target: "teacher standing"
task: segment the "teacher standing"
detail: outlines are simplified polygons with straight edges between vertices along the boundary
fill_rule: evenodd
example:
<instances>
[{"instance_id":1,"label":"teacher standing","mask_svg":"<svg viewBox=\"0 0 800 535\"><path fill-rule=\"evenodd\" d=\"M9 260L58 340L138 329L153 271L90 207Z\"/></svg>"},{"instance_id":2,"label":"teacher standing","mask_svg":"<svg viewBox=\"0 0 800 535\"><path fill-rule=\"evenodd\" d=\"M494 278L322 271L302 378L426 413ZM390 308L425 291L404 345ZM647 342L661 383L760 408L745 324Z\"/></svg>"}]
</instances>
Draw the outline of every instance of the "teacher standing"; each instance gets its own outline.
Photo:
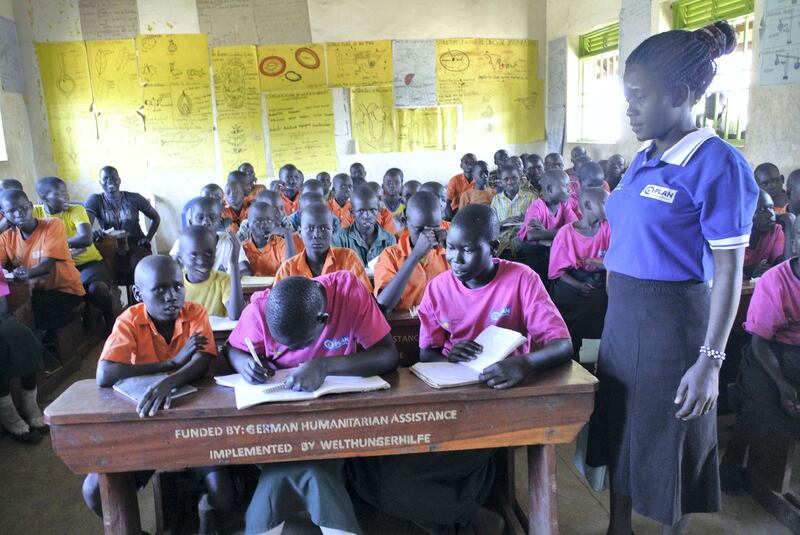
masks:
<instances>
[{"instance_id":1,"label":"teacher standing","mask_svg":"<svg viewBox=\"0 0 800 535\"><path fill-rule=\"evenodd\" d=\"M744 250L748 243L758 190L751 169L743 156L709 129L695 129L691 108L704 94L716 72L715 59L734 50L737 41L733 28L722 21L695 31L670 31L652 36L640 44L628 57L623 81L629 122L638 140L647 142L637 153L629 169L608 200L606 209L613 236L604 262L609 273L609 304L599 357L600 388L590 434L589 464L609 466L611 477L611 513L608 534L631 534L631 509L662 524L662 533L684 533L688 513L719 511L720 504L716 420L719 372L740 296Z\"/></svg>"}]
</instances>

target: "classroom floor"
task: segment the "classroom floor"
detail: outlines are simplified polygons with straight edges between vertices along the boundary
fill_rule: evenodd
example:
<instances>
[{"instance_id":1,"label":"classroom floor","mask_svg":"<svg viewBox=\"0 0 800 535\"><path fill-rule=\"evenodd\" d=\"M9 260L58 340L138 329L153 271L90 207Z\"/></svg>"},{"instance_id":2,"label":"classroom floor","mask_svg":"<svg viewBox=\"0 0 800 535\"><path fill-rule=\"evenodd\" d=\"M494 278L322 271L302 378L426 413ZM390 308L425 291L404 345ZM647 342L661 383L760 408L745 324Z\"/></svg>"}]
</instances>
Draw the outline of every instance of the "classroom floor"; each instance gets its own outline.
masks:
<instances>
[{"instance_id":1,"label":"classroom floor","mask_svg":"<svg viewBox=\"0 0 800 535\"><path fill-rule=\"evenodd\" d=\"M82 477L71 473L54 454L48 437L36 446L22 446L4 436L0 441L0 471L2 475L0 507L0 533L7 535L35 534L44 535L101 534L102 530L101 522L85 508L80 493ZM605 533L608 514L608 494L591 491L572 463L573 444L558 448L559 520L562 534L601 535ZM723 496L723 512L715 515L695 515L689 533L716 535L744 534L751 535L781 535L791 533L751 498L745 494L737 497ZM421 531L399 521L380 522L372 517L363 527L370 533L385 535L422 535ZM139 496L144 530L154 533L154 514L152 492L149 485ZM100 349L98 346L85 360L81 370L66 383L94 376L95 364ZM638 516L634 520L634 530L639 535L654 535L659 532L657 524ZM526 468L518 464L517 487L524 485ZM525 488L519 488L518 493L525 493ZM51 400L42 400L44 406Z\"/></svg>"}]
</instances>

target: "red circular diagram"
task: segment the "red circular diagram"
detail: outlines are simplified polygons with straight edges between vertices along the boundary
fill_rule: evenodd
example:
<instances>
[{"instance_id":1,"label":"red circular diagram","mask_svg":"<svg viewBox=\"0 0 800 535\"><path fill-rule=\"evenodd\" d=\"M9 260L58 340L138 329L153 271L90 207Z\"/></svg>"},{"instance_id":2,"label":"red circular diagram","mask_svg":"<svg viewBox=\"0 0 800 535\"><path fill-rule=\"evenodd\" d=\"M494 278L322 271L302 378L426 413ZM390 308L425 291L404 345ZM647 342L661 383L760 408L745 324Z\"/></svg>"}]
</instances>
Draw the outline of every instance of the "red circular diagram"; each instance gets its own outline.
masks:
<instances>
[{"instance_id":1,"label":"red circular diagram","mask_svg":"<svg viewBox=\"0 0 800 535\"><path fill-rule=\"evenodd\" d=\"M313 50L307 47L300 47L295 52L295 60L303 67L310 69L315 69L319 67L321 63L318 54Z\"/></svg>"},{"instance_id":2,"label":"red circular diagram","mask_svg":"<svg viewBox=\"0 0 800 535\"><path fill-rule=\"evenodd\" d=\"M277 56L268 56L261 60L259 64L259 70L264 76L276 77L281 75L285 72L287 65L286 61L282 58Z\"/></svg>"}]
</instances>

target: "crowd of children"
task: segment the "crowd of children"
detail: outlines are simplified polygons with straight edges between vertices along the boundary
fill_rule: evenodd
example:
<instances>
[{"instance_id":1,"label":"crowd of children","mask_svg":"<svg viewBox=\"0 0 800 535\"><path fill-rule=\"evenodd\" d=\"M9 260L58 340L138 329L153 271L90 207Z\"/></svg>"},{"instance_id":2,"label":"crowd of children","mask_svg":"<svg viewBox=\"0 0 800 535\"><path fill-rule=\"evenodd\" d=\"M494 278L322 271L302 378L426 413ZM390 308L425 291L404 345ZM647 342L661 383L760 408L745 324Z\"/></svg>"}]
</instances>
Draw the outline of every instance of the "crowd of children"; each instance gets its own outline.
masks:
<instances>
[{"instance_id":1,"label":"crowd of children","mask_svg":"<svg viewBox=\"0 0 800 535\"><path fill-rule=\"evenodd\" d=\"M288 388L313 391L329 375L373 375L393 371L399 360L385 317L395 309L419 308L421 360L469 361L482 350L473 340L489 324L520 331L529 340L514 356L485 370L480 380L492 388L509 388L531 374L578 356L583 339L600 337L608 304L604 258L612 238L605 212L606 199L625 173L626 159L618 154L593 162L582 147L573 148L567 170L561 154L511 156L503 149L493 154L494 169L470 152L460 158L461 171L447 182L406 180L400 168L387 169L381 183L367 182L365 166L355 162L346 173L320 173L308 181L295 165L285 164L268 188L258 183L253 166L246 162L228 174L224 185L208 184L181 211L181 234L167 256L153 255L151 243L162 219L151 203L140 194L121 190L120 174L110 165L100 170L101 191L83 205L71 203L64 180L43 176L35 186L40 204L34 205L17 180L0 182L0 261L15 280L32 282L33 331L6 310L7 283L0 281L0 423L12 437L24 443L36 443L47 430L36 402L36 376L44 351L41 340L64 323L84 300L102 312L108 334L97 368L97 384L107 387L126 377L167 371L167 376L150 388L137 409L142 417L169 407L172 389L203 377L216 353L208 315L239 320L225 348L229 364L251 383L263 383L272 371L257 364L249 354L246 340L275 368L296 368L287 381ZM278 529L298 508L307 511L315 525L345 533L361 533L345 483L370 504L438 533L448 526L484 534L496 529L496 520L481 509L489 490L492 450L357 460L264 465L246 517L248 534ZM783 364L798 351L797 328L800 273L797 262L800 203L800 169L784 178L774 164L764 163L754 169L761 191L745 260L745 277L761 277L746 326L754 340L748 356L748 384L777 385L771 398L752 397L751 409L776 400L793 419L799 411L799 379ZM199 505L202 532L213 533L213 513L230 509L233 489L224 468L194 469L205 490ZM272 289L254 294L246 305L241 285L244 274L276 278ZM119 314L116 285L131 285L138 303ZM87 504L100 515L96 474L87 476L83 489ZM23 402L18 412L8 392L11 378L20 378ZM795 430L797 422L776 409L774 419ZM143 486L152 472L141 472L136 481ZM140 213L150 220L146 232L140 227Z\"/></svg>"}]
</instances>

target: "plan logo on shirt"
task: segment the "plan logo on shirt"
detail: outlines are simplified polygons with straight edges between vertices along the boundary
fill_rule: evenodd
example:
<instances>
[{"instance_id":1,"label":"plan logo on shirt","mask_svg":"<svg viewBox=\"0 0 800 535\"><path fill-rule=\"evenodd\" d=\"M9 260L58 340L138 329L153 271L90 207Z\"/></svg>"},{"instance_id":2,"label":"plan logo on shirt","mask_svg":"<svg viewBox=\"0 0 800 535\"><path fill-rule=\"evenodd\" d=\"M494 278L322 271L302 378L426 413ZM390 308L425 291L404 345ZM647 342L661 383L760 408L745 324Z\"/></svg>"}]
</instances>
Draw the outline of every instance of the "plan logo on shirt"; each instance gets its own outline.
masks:
<instances>
[{"instance_id":1,"label":"plan logo on shirt","mask_svg":"<svg viewBox=\"0 0 800 535\"><path fill-rule=\"evenodd\" d=\"M496 322L502 317L506 317L511 315L511 306L509 305L497 310L490 312L489 317L491 321Z\"/></svg>"},{"instance_id":2,"label":"plan logo on shirt","mask_svg":"<svg viewBox=\"0 0 800 535\"><path fill-rule=\"evenodd\" d=\"M640 196L649 198L672 204L675 199L677 192L677 190L655 185L647 185L640 194Z\"/></svg>"},{"instance_id":3,"label":"plan logo on shirt","mask_svg":"<svg viewBox=\"0 0 800 535\"><path fill-rule=\"evenodd\" d=\"M323 346L328 350L331 351L345 347L349 344L349 336L343 336L339 338L334 338L328 339L323 342Z\"/></svg>"}]
</instances>

